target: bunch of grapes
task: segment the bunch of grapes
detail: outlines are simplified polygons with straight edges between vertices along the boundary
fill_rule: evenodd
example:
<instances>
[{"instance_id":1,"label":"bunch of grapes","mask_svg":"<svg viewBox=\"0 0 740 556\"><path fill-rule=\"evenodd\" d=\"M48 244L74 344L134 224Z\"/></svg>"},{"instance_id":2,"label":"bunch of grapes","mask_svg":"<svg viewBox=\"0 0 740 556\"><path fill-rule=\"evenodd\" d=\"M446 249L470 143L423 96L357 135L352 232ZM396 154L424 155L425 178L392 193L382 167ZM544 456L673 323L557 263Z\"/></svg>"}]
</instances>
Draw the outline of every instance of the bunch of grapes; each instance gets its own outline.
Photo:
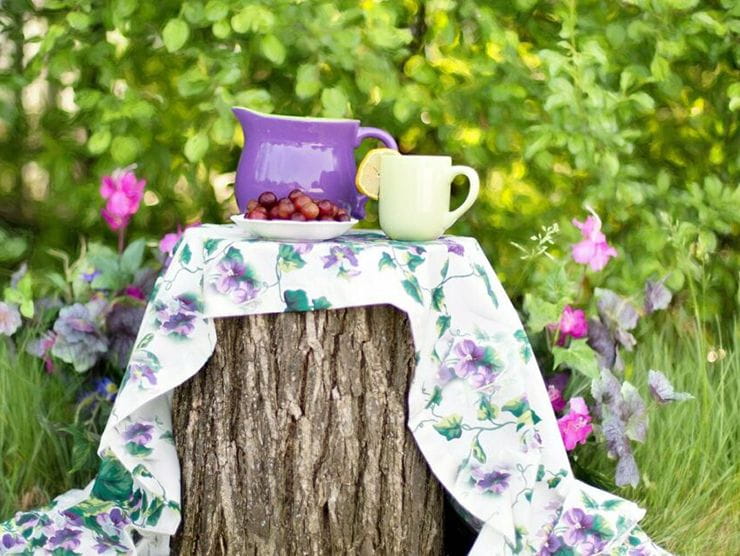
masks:
<instances>
[{"instance_id":1,"label":"bunch of grapes","mask_svg":"<svg viewBox=\"0 0 740 556\"><path fill-rule=\"evenodd\" d=\"M273 192L267 191L260 194L257 200L252 199L248 202L245 217L250 219L263 220L322 221L349 221L350 217L346 210L327 200L316 201L299 189L294 189L287 197L278 199Z\"/></svg>"}]
</instances>

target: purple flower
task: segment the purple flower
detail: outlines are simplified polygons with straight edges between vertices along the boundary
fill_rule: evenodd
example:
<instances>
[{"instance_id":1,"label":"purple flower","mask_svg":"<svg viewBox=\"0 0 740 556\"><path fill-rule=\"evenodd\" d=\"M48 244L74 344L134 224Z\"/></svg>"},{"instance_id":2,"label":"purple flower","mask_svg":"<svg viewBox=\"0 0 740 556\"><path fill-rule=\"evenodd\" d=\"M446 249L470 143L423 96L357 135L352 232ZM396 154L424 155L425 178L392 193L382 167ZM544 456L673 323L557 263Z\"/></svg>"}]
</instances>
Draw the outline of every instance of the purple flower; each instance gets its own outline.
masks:
<instances>
[{"instance_id":1,"label":"purple flower","mask_svg":"<svg viewBox=\"0 0 740 556\"><path fill-rule=\"evenodd\" d=\"M242 281L231 293L231 297L234 302L238 304L244 303L256 297L258 289L251 281Z\"/></svg>"},{"instance_id":2,"label":"purple flower","mask_svg":"<svg viewBox=\"0 0 740 556\"><path fill-rule=\"evenodd\" d=\"M128 370L130 378L133 382L141 383L142 379L146 379L152 386L157 384L157 379L154 370L145 362L138 361L134 362L132 361L129 365Z\"/></svg>"},{"instance_id":3,"label":"purple flower","mask_svg":"<svg viewBox=\"0 0 740 556\"><path fill-rule=\"evenodd\" d=\"M455 351L460 358L460 360L455 368L455 372L459 378L466 378L469 374L474 373L481 362L485 354L484 350L478 346L471 340L465 340L455 346Z\"/></svg>"},{"instance_id":4,"label":"purple flower","mask_svg":"<svg viewBox=\"0 0 740 556\"><path fill-rule=\"evenodd\" d=\"M9 550L17 546L26 546L26 541L20 536L7 533L2 536L0 542L0 546L5 549Z\"/></svg>"},{"instance_id":5,"label":"purple flower","mask_svg":"<svg viewBox=\"0 0 740 556\"><path fill-rule=\"evenodd\" d=\"M109 361L119 368L125 368L132 349L146 308L124 302L114 304L106 319L106 326L110 344L109 352L107 357Z\"/></svg>"},{"instance_id":6,"label":"purple flower","mask_svg":"<svg viewBox=\"0 0 740 556\"><path fill-rule=\"evenodd\" d=\"M58 317L53 326L57 336L52 348L52 354L66 362L72 364L77 372L83 372L91 368L108 349L108 344L99 327L98 320L106 303L99 300L93 300L84 305L78 303L61 309Z\"/></svg>"},{"instance_id":7,"label":"purple flower","mask_svg":"<svg viewBox=\"0 0 740 556\"><path fill-rule=\"evenodd\" d=\"M441 365L438 370L437 377L438 382L442 385L446 384L456 376L453 369L445 365Z\"/></svg>"},{"instance_id":8,"label":"purple flower","mask_svg":"<svg viewBox=\"0 0 740 556\"><path fill-rule=\"evenodd\" d=\"M96 516L96 521L107 535L118 535L123 528L125 526L130 522L124 513L118 508L112 508L109 513L103 513Z\"/></svg>"},{"instance_id":9,"label":"purple flower","mask_svg":"<svg viewBox=\"0 0 740 556\"><path fill-rule=\"evenodd\" d=\"M557 552L561 548L563 544L561 538L551 533L548 537L545 543L541 548L537 555L538 556L548 556Z\"/></svg>"},{"instance_id":10,"label":"purple flower","mask_svg":"<svg viewBox=\"0 0 740 556\"><path fill-rule=\"evenodd\" d=\"M440 241L447 246L448 253L452 253L460 256L464 256L464 247L460 244L446 237L441 237Z\"/></svg>"},{"instance_id":11,"label":"purple flower","mask_svg":"<svg viewBox=\"0 0 740 556\"><path fill-rule=\"evenodd\" d=\"M16 305L0 302L0 335L12 336L21 325L21 315Z\"/></svg>"},{"instance_id":12,"label":"purple flower","mask_svg":"<svg viewBox=\"0 0 740 556\"><path fill-rule=\"evenodd\" d=\"M101 275L101 271L94 269L92 272L88 273L84 273L84 272L81 274L82 278L85 282L90 283L98 276Z\"/></svg>"},{"instance_id":13,"label":"purple flower","mask_svg":"<svg viewBox=\"0 0 740 556\"><path fill-rule=\"evenodd\" d=\"M110 402L111 402L115 399L118 389L116 384L107 377L102 377L95 382L95 392L100 396Z\"/></svg>"},{"instance_id":14,"label":"purple flower","mask_svg":"<svg viewBox=\"0 0 740 556\"><path fill-rule=\"evenodd\" d=\"M129 549L116 541L115 539L101 536L95 536L96 544L93 546L97 554L101 554L110 553L112 550L116 553L125 553L129 552Z\"/></svg>"},{"instance_id":15,"label":"purple flower","mask_svg":"<svg viewBox=\"0 0 740 556\"><path fill-rule=\"evenodd\" d=\"M66 510L60 513L66 517L67 524L78 527L82 525L83 521L81 516L78 514L69 510Z\"/></svg>"},{"instance_id":16,"label":"purple flower","mask_svg":"<svg viewBox=\"0 0 740 556\"><path fill-rule=\"evenodd\" d=\"M172 335L177 335L183 337L187 337L194 331L197 314L200 308L194 296L187 294L182 294L166 303L160 301L155 304L156 315L155 320L156 324Z\"/></svg>"},{"instance_id":17,"label":"purple flower","mask_svg":"<svg viewBox=\"0 0 740 556\"><path fill-rule=\"evenodd\" d=\"M494 372L490 367L485 365L479 367L472 373L468 377L469 382L476 388L483 388L493 383L497 375Z\"/></svg>"},{"instance_id":18,"label":"purple flower","mask_svg":"<svg viewBox=\"0 0 740 556\"><path fill-rule=\"evenodd\" d=\"M142 422L135 423L127 427L123 436L127 442L132 442L141 446L148 444L152 440L154 428L154 426L148 423Z\"/></svg>"},{"instance_id":19,"label":"purple flower","mask_svg":"<svg viewBox=\"0 0 740 556\"><path fill-rule=\"evenodd\" d=\"M473 466L471 469L471 475L478 489L484 492L488 491L496 494L500 494L509 487L508 481L511 474L502 471L493 470L488 472L479 467Z\"/></svg>"},{"instance_id":20,"label":"purple flower","mask_svg":"<svg viewBox=\"0 0 740 556\"><path fill-rule=\"evenodd\" d=\"M577 546L584 542L591 530L593 523L593 516L588 515L581 508L573 508L564 514L563 521L568 528L563 535L564 542L570 546Z\"/></svg>"},{"instance_id":21,"label":"purple flower","mask_svg":"<svg viewBox=\"0 0 740 556\"><path fill-rule=\"evenodd\" d=\"M232 257L224 257L217 266L219 274L214 286L218 292L222 294L226 294L238 287L246 270L246 266L240 258Z\"/></svg>"},{"instance_id":22,"label":"purple flower","mask_svg":"<svg viewBox=\"0 0 740 556\"><path fill-rule=\"evenodd\" d=\"M51 350L56 340L56 334L51 331L47 331L39 338L29 343L26 348L26 351L30 354L40 358L44 361L45 368L48 373L52 373L54 371L54 367L51 355Z\"/></svg>"},{"instance_id":23,"label":"purple flower","mask_svg":"<svg viewBox=\"0 0 740 556\"><path fill-rule=\"evenodd\" d=\"M56 531L48 540L49 549L60 548L68 550L73 550L79 547L80 543L79 537L83 531L65 527Z\"/></svg>"},{"instance_id":24,"label":"purple flower","mask_svg":"<svg viewBox=\"0 0 740 556\"><path fill-rule=\"evenodd\" d=\"M558 425L566 450L571 451L579 444L585 444L588 437L592 433L591 416L583 398L579 397L574 397L570 399L570 412L557 420Z\"/></svg>"},{"instance_id":25,"label":"purple flower","mask_svg":"<svg viewBox=\"0 0 740 556\"><path fill-rule=\"evenodd\" d=\"M358 266L358 261L354 253L350 247L342 246L335 246L331 248L329 255L322 257L324 264L323 268L329 268L341 261L346 260L354 267Z\"/></svg>"},{"instance_id":26,"label":"purple flower","mask_svg":"<svg viewBox=\"0 0 740 556\"><path fill-rule=\"evenodd\" d=\"M554 411L559 412L563 410L566 404L566 402L562 395L562 392L553 385L551 384L547 386L548 394L550 401Z\"/></svg>"},{"instance_id":27,"label":"purple flower","mask_svg":"<svg viewBox=\"0 0 740 556\"><path fill-rule=\"evenodd\" d=\"M576 339L586 337L588 333L588 324L583 310L579 309L574 309L567 304L564 308L559 321L551 328L559 331L557 342L557 346L564 346L569 336Z\"/></svg>"},{"instance_id":28,"label":"purple flower","mask_svg":"<svg viewBox=\"0 0 740 556\"><path fill-rule=\"evenodd\" d=\"M143 191L147 180L138 180L133 171L134 166L121 169L117 169L109 176L104 176L101 180L100 194L107 202L101 213L109 227L114 231L127 227L132 216L138 211L143 195Z\"/></svg>"}]
</instances>

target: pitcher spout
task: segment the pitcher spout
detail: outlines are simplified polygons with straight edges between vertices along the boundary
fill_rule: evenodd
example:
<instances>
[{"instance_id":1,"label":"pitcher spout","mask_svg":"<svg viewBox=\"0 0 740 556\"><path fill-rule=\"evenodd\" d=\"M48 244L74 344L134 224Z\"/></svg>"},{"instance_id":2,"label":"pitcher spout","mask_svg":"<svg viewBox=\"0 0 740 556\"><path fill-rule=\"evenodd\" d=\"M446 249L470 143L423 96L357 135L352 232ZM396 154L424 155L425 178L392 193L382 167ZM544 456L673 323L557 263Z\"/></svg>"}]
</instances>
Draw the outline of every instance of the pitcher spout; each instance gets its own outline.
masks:
<instances>
[{"instance_id":1,"label":"pitcher spout","mask_svg":"<svg viewBox=\"0 0 740 556\"><path fill-rule=\"evenodd\" d=\"M238 107L233 107L232 112L241 124L243 130L245 131L256 124L259 121L271 116L264 114L246 108Z\"/></svg>"}]
</instances>

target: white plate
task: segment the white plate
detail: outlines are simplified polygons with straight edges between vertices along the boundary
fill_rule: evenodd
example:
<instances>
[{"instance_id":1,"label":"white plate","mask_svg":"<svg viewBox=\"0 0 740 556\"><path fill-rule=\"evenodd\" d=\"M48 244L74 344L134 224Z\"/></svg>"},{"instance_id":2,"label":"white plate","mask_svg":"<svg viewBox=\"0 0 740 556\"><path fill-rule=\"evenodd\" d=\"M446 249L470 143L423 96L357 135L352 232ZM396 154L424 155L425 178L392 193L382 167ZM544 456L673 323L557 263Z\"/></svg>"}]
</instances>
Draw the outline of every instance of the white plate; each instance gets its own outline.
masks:
<instances>
[{"instance_id":1,"label":"white plate","mask_svg":"<svg viewBox=\"0 0 740 556\"><path fill-rule=\"evenodd\" d=\"M326 221L310 221L306 222L285 220L264 220L248 219L241 214L231 216L231 219L239 228L256 236L268 239L296 241L319 241L338 237L354 226L359 220L353 219L344 222Z\"/></svg>"}]
</instances>

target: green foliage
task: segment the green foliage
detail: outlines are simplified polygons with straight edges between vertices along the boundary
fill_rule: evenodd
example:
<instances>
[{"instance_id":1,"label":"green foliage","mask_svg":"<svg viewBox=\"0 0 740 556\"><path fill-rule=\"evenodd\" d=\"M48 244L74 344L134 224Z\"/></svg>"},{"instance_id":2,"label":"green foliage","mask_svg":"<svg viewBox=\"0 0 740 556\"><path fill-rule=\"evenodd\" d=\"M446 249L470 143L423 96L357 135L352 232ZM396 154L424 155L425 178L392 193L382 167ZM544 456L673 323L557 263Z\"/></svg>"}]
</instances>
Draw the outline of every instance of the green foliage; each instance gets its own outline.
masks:
<instances>
[{"instance_id":1,"label":"green foliage","mask_svg":"<svg viewBox=\"0 0 740 556\"><path fill-rule=\"evenodd\" d=\"M386 128L399 138L402 151L447 154L480 170L484 182L479 203L454 231L479 237L506 286L516 295L526 290L517 249L509 243L529 236L544 222L565 224L589 203L604 217L604 229L626 260L608 279L612 288L629 290L649 276L670 274L669 287L680 288L687 271L675 263L684 248L676 245L671 226L683 223L693 228L684 239L689 248L700 252L711 275L708 315L731 311L721 295L737 289L738 254L731 241L740 232L738 40L740 12L731 0L631 0L627 2L483 2L471 0L338 1L244 0L121 2L53 0L40 7L23 2L6 2L0 21L6 71L0 78L0 216L19 231L36 229L36 260L47 256L38 246L70 249L81 232L95 237L106 233L99 219L98 179L114 167L136 162L149 183L145 209L137 217L132 233L170 231L180 222L196 220L222 222L234 209L227 174L235 170L243 138L229 109L235 105L284 114L358 118L367 124ZM0 263L11 264L23 255L25 238L8 231L16 244L0 248ZM372 210L367 225L378 225Z\"/></svg>"}]
</instances>

